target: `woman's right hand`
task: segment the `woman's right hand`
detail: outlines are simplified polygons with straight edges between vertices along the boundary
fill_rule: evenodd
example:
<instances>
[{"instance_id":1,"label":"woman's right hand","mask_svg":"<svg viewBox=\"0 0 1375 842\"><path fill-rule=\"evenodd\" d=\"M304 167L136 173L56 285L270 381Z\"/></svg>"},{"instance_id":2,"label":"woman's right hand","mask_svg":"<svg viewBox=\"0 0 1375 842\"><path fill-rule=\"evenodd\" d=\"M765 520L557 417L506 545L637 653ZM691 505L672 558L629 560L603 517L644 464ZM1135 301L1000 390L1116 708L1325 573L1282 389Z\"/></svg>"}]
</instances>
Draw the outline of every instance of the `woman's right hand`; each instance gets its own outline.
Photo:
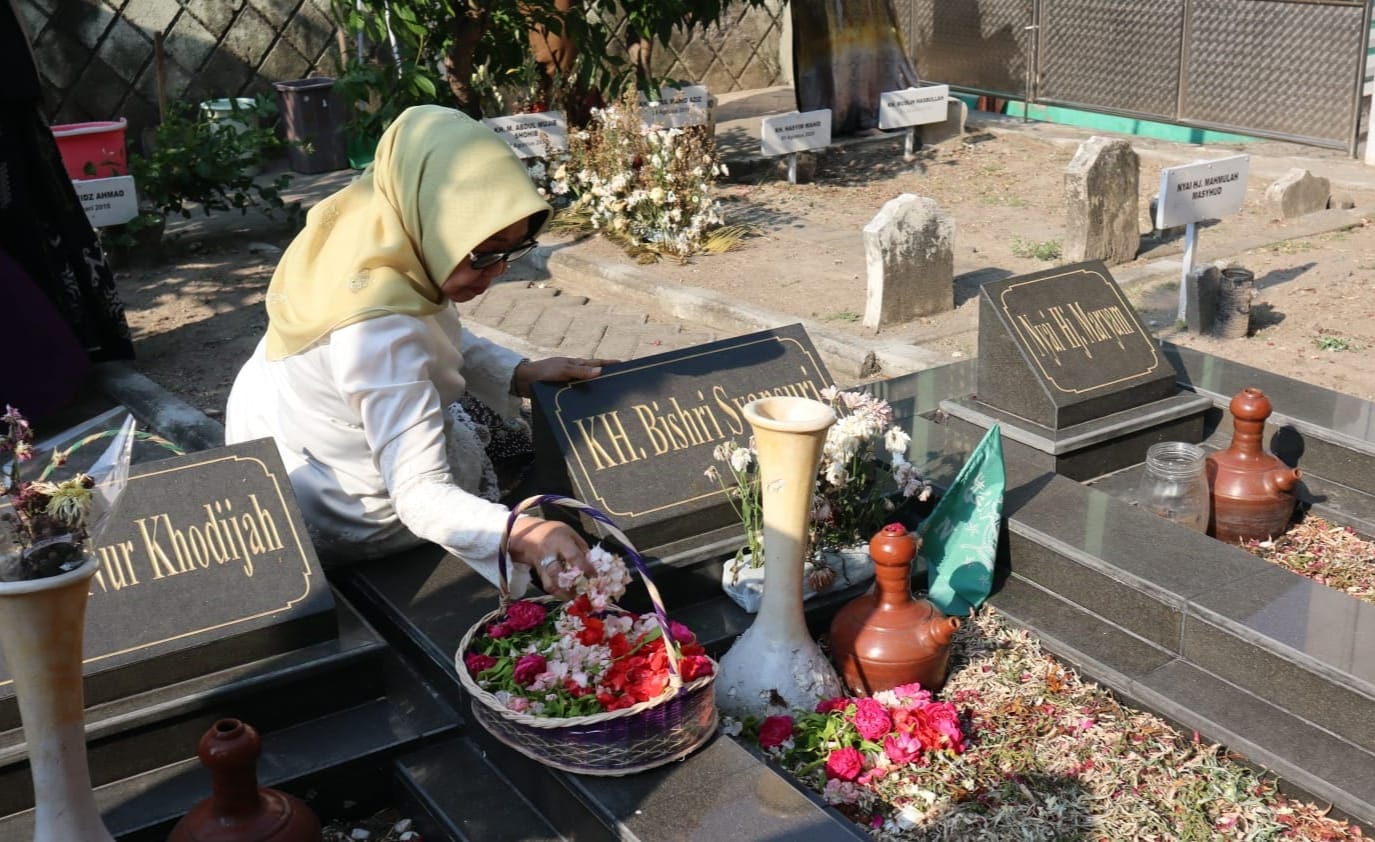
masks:
<instances>
[{"instance_id":1,"label":"woman's right hand","mask_svg":"<svg viewBox=\"0 0 1375 842\"><path fill-rule=\"evenodd\" d=\"M571 599L572 593L558 586L558 573L576 565L588 577L596 576L595 569L587 557L588 545L580 535L567 524L529 516L520 516L512 527L507 549L512 561L531 568L533 578L537 578L545 592L562 600Z\"/></svg>"}]
</instances>

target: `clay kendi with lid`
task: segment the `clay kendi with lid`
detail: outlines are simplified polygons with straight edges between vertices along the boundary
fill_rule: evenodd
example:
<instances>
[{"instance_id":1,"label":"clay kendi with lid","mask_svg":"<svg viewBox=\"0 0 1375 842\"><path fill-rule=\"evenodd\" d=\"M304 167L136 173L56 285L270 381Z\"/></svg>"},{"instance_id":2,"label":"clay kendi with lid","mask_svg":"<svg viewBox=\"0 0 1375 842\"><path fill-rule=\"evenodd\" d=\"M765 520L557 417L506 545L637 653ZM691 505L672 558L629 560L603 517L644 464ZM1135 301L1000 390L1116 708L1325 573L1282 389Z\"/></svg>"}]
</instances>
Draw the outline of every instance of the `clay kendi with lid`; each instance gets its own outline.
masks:
<instances>
[{"instance_id":1,"label":"clay kendi with lid","mask_svg":"<svg viewBox=\"0 0 1375 842\"><path fill-rule=\"evenodd\" d=\"M868 550L875 563L875 582L869 591L842 607L830 627L832 655L850 691L863 696L915 681L934 693L946 680L951 639L961 620L944 615L930 601L912 597L910 578L919 540L900 524L889 524L871 539Z\"/></svg>"},{"instance_id":2,"label":"clay kendi with lid","mask_svg":"<svg viewBox=\"0 0 1375 842\"><path fill-rule=\"evenodd\" d=\"M318 818L299 798L277 790L258 786L256 766L261 749L261 739L253 727L236 719L221 719L200 738L198 756L212 778L212 795L195 805L172 830L167 842L321 842L322 830Z\"/></svg>"},{"instance_id":3,"label":"clay kendi with lid","mask_svg":"<svg viewBox=\"0 0 1375 842\"><path fill-rule=\"evenodd\" d=\"M1265 422L1272 412L1271 402L1259 389L1248 387L1234 397L1229 407L1234 419L1234 432L1230 448L1207 456L1207 471L1212 500L1212 515L1207 533L1228 544L1248 540L1266 540L1282 534L1287 528L1296 506L1295 489L1303 473L1298 468L1290 468L1274 455L1265 451L1262 442Z\"/></svg>"}]
</instances>

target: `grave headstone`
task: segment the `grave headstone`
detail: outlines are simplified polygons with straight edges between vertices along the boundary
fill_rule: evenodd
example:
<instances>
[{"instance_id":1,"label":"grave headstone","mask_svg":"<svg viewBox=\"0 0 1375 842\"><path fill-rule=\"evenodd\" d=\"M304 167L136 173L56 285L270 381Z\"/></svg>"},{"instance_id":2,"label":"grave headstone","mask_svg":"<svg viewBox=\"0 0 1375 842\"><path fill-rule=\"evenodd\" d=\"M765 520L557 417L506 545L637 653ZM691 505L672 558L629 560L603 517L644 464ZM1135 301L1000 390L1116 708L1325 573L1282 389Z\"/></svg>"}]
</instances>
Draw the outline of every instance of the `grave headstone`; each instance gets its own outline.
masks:
<instances>
[{"instance_id":1,"label":"grave headstone","mask_svg":"<svg viewBox=\"0 0 1375 842\"><path fill-rule=\"evenodd\" d=\"M607 513L642 551L739 523L720 483L705 476L709 467L726 468L712 457L716 447L729 439L746 446L751 436L740 407L756 398L775 394L815 398L833 382L812 342L799 324L700 345L604 367L598 379L564 384L535 383L534 396L537 474L541 492L567 493Z\"/></svg>"},{"instance_id":2,"label":"grave headstone","mask_svg":"<svg viewBox=\"0 0 1375 842\"><path fill-rule=\"evenodd\" d=\"M953 268L954 218L941 212L934 199L904 194L886 203L863 230L867 271L866 303L863 324L875 330L919 316L946 311L954 308Z\"/></svg>"},{"instance_id":3,"label":"grave headstone","mask_svg":"<svg viewBox=\"0 0 1375 842\"><path fill-rule=\"evenodd\" d=\"M762 118L761 131L761 153L766 156L773 156L826 147L831 143L831 112L829 108L806 112L794 112Z\"/></svg>"},{"instance_id":4,"label":"grave headstone","mask_svg":"<svg viewBox=\"0 0 1375 842\"><path fill-rule=\"evenodd\" d=\"M1090 261L985 284L980 289L977 394L980 401L1054 430L1168 397L1175 392L1175 373L1102 261Z\"/></svg>"},{"instance_id":5,"label":"grave headstone","mask_svg":"<svg viewBox=\"0 0 1375 842\"><path fill-rule=\"evenodd\" d=\"M1267 187L1264 199L1269 211L1281 219L1291 219L1328 208L1331 197L1331 182L1328 178L1315 176L1306 169L1294 168Z\"/></svg>"},{"instance_id":6,"label":"grave headstone","mask_svg":"<svg viewBox=\"0 0 1375 842\"><path fill-rule=\"evenodd\" d=\"M1139 158L1128 141L1094 136L1081 145L1064 173L1067 198L1067 217L1063 254L1068 261L1102 260L1109 264L1125 263L1134 259L1139 248L1138 206Z\"/></svg>"},{"instance_id":7,"label":"grave headstone","mask_svg":"<svg viewBox=\"0 0 1375 842\"><path fill-rule=\"evenodd\" d=\"M831 139L832 117L830 109L821 109L816 111L787 113L763 118L761 122L761 154L767 157L787 155L787 181L793 184L798 183L798 167L799 153L824 148L830 145Z\"/></svg>"},{"instance_id":8,"label":"grave headstone","mask_svg":"<svg viewBox=\"0 0 1375 842\"><path fill-rule=\"evenodd\" d=\"M267 439L131 466L127 485L110 516L110 525L94 546L100 565L92 580L86 617L84 670L88 705L138 693L325 640L338 634L333 599L296 505L289 479L272 440ZM18 726L18 714L7 666L0 662L0 730Z\"/></svg>"},{"instance_id":9,"label":"grave headstone","mask_svg":"<svg viewBox=\"0 0 1375 842\"><path fill-rule=\"evenodd\" d=\"M679 128L696 125L705 125L709 122L711 104L708 89L701 85L688 85L683 87L661 86L659 100L653 104L641 93L640 98L641 117L645 123L670 128Z\"/></svg>"},{"instance_id":10,"label":"grave headstone","mask_svg":"<svg viewBox=\"0 0 1375 842\"><path fill-rule=\"evenodd\" d=\"M104 227L130 222L138 213L138 202L135 182L131 176L115 176L106 178L74 180L73 184L79 201L92 227Z\"/></svg>"},{"instance_id":11,"label":"grave headstone","mask_svg":"<svg viewBox=\"0 0 1375 842\"><path fill-rule=\"evenodd\" d=\"M906 88L901 91L885 91L879 95L879 129L907 128L907 136L903 154L912 155L916 149L917 128L950 121L950 107L947 103L959 101L950 99L950 85L929 85L923 88ZM959 127L964 128L962 120Z\"/></svg>"},{"instance_id":12,"label":"grave headstone","mask_svg":"<svg viewBox=\"0 0 1375 842\"><path fill-rule=\"evenodd\" d=\"M489 118L483 118L483 123L489 127L511 147L518 157L527 158L545 157L555 153L566 152L568 148L566 119L561 111L547 111Z\"/></svg>"},{"instance_id":13,"label":"grave headstone","mask_svg":"<svg viewBox=\"0 0 1375 842\"><path fill-rule=\"evenodd\" d=\"M1200 441L1211 398L1178 389L1174 370L1102 262L1090 261L985 284L980 289L979 339L975 394L939 403L952 427L972 433L999 425L1007 455L1075 480L1095 478L1143 461L1150 445L1164 440Z\"/></svg>"},{"instance_id":14,"label":"grave headstone","mask_svg":"<svg viewBox=\"0 0 1375 842\"><path fill-rule=\"evenodd\" d=\"M1177 319L1186 319L1186 295L1188 274L1194 268L1197 243L1197 223L1203 220L1221 218L1239 210L1245 199L1249 169L1249 156L1245 154L1162 169L1158 196L1153 215L1153 230L1160 231L1181 225L1185 225L1185 238L1177 315Z\"/></svg>"}]
</instances>

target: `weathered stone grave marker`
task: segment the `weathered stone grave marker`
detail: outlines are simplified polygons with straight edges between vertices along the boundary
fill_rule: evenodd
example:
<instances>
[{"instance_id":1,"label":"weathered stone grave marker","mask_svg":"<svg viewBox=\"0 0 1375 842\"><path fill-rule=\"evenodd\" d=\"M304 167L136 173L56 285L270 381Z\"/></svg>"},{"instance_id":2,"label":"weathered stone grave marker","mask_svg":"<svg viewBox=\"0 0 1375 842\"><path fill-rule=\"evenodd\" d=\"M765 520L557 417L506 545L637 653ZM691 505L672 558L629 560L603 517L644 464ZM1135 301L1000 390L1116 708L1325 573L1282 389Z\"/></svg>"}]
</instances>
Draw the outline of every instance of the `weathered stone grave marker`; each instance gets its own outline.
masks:
<instances>
[{"instance_id":1,"label":"weathered stone grave marker","mask_svg":"<svg viewBox=\"0 0 1375 842\"><path fill-rule=\"evenodd\" d=\"M1001 422L1005 441L1025 446L1024 455L1074 479L1085 479L1142 461L1148 444L1168 438L1196 441L1201 438L1203 412L1212 404L1207 397L1178 393L1173 370L1102 261L1091 261L984 284L980 290L977 390L974 397L941 404L951 416L982 428Z\"/></svg>"},{"instance_id":2,"label":"weathered stone grave marker","mask_svg":"<svg viewBox=\"0 0 1375 842\"><path fill-rule=\"evenodd\" d=\"M1244 154L1208 161L1197 162L1162 170L1154 225L1159 230L1185 224L1185 249L1180 287L1177 318L1186 321L1187 296L1186 291L1190 272L1194 269L1197 240L1197 222L1229 215L1240 209L1245 199L1250 156Z\"/></svg>"},{"instance_id":3,"label":"weathered stone grave marker","mask_svg":"<svg viewBox=\"0 0 1375 842\"><path fill-rule=\"evenodd\" d=\"M1064 257L1071 262L1099 259L1109 264L1125 263L1134 259L1141 243L1138 227L1139 177L1139 158L1128 141L1094 136L1081 144L1065 172L1065 186L1068 200Z\"/></svg>"},{"instance_id":4,"label":"weathered stone grave marker","mask_svg":"<svg viewBox=\"0 0 1375 842\"><path fill-rule=\"evenodd\" d=\"M334 602L295 502L287 473L271 440L265 439L130 467L128 483L110 515L110 525L93 548L101 564L92 579L86 617L84 670L88 706L127 696L329 639L337 635ZM19 716L7 666L0 662L0 731L19 726Z\"/></svg>"},{"instance_id":5,"label":"weathered stone grave marker","mask_svg":"<svg viewBox=\"0 0 1375 842\"><path fill-rule=\"evenodd\" d=\"M797 152L826 147L831 143L832 114L829 108L806 112L795 112L761 118L761 155L768 156L788 155L788 182L796 185L797 173Z\"/></svg>"},{"instance_id":6,"label":"weathered stone grave marker","mask_svg":"<svg viewBox=\"0 0 1375 842\"><path fill-rule=\"evenodd\" d=\"M1331 199L1331 181L1324 177L1315 176L1304 168L1294 168L1267 187L1264 198L1267 209L1281 219L1292 219L1327 208Z\"/></svg>"},{"instance_id":7,"label":"weathered stone grave marker","mask_svg":"<svg viewBox=\"0 0 1375 842\"><path fill-rule=\"evenodd\" d=\"M801 325L792 325L607 366L597 379L567 384L534 384L536 450L541 491L567 493L609 514L640 549L650 551L680 540L698 541L704 533L739 524L721 484L704 476L708 467L726 468L712 457L716 446L731 439L745 446L751 434L739 410L745 403L770 394L816 398L833 381Z\"/></svg>"},{"instance_id":8,"label":"weathered stone grave marker","mask_svg":"<svg viewBox=\"0 0 1375 842\"><path fill-rule=\"evenodd\" d=\"M903 194L887 203L863 230L867 272L866 302L863 325L875 330L919 316L950 310L954 308L953 257L955 219L941 212L934 199Z\"/></svg>"},{"instance_id":9,"label":"weathered stone grave marker","mask_svg":"<svg viewBox=\"0 0 1375 842\"><path fill-rule=\"evenodd\" d=\"M884 130L906 128L904 146L904 156L910 158L915 153L916 126L946 121L949 111L947 101L949 97L949 85L931 85L881 93L879 107L879 128Z\"/></svg>"}]
</instances>

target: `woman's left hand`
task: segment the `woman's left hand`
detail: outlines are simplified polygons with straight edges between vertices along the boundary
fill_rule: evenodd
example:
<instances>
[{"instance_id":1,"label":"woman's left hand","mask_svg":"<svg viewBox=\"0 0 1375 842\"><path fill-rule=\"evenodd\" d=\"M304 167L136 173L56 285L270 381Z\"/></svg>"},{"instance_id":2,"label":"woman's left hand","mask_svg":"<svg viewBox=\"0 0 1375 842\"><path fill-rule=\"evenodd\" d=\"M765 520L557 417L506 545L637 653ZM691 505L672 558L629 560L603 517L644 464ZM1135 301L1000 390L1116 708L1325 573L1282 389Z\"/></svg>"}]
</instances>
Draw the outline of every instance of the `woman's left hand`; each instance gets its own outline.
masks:
<instances>
[{"instance_id":1,"label":"woman's left hand","mask_svg":"<svg viewBox=\"0 0 1375 842\"><path fill-rule=\"evenodd\" d=\"M533 382L565 382L573 380L584 380L599 376L603 365L619 362L619 360L557 357L553 357L535 361L524 361L516 366L513 376L514 393L522 397L531 397Z\"/></svg>"}]
</instances>

